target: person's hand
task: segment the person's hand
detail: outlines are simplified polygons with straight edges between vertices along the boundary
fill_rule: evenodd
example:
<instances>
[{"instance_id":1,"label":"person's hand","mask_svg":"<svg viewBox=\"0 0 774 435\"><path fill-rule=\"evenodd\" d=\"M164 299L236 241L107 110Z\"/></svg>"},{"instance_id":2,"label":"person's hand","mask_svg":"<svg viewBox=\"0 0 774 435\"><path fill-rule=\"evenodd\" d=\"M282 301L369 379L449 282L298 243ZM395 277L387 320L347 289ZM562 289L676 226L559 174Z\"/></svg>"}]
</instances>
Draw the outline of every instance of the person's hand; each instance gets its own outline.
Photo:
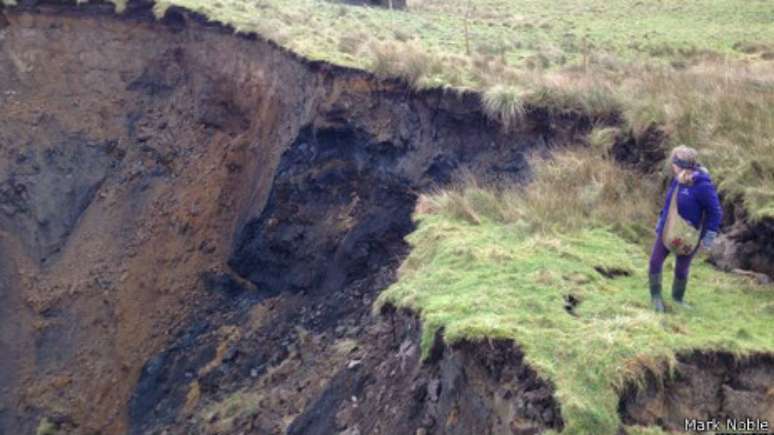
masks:
<instances>
[{"instance_id":1,"label":"person's hand","mask_svg":"<svg viewBox=\"0 0 774 435\"><path fill-rule=\"evenodd\" d=\"M707 232L702 240L702 245L705 250L710 250L712 247L717 236L717 232L711 231L707 231Z\"/></svg>"}]
</instances>

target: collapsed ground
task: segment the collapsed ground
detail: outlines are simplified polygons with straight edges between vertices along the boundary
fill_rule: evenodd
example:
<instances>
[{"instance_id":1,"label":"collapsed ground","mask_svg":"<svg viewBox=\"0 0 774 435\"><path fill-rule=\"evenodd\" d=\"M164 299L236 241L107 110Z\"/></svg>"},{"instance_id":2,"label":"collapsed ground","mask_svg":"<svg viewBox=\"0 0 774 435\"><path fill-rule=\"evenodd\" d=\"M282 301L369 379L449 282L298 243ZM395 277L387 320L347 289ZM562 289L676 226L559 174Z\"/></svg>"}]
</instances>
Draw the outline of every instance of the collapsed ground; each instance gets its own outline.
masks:
<instances>
[{"instance_id":1,"label":"collapsed ground","mask_svg":"<svg viewBox=\"0 0 774 435\"><path fill-rule=\"evenodd\" d=\"M2 81L2 247L3 307L0 428L13 433L48 427L67 430L142 433L166 428L174 432L226 433L236 431L311 433L376 433L516 431L561 430L566 424L551 378L539 377L522 350L508 341L480 344L463 342L448 348L439 338L426 364L420 364L420 325L412 315L390 311L381 319L369 315L376 295L396 280L395 270L410 250L403 237L415 229L411 217L418 194L437 184L450 183L455 172L465 169L490 181L521 182L529 173L525 153L581 141L594 121L615 123L616 119L592 119L583 113L557 114L535 106L515 130L505 134L481 112L478 96L409 91L399 82L380 82L365 73L306 62L265 41L231 35L229 30L173 9L158 23L145 2L132 2L123 16L114 16L108 4L77 8L42 3L2 13Z\"/></svg>"},{"instance_id":2,"label":"collapsed ground","mask_svg":"<svg viewBox=\"0 0 774 435\"><path fill-rule=\"evenodd\" d=\"M109 4L80 8L54 3L3 11L3 199L3 296L10 298L3 321L4 373L2 420L4 431L31 432L43 422L64 429L115 432L141 432L183 419L288 361L294 347L311 352L300 340L307 335L324 349L346 349L300 376L265 378L269 388L284 386L295 399L267 405L266 423L272 431L288 428L339 370L347 348L363 348L372 298L393 279L391 274L406 251L402 236L412 230L410 215L417 190L448 179L458 166L504 178L520 178L526 149L569 141L589 126L591 119L571 118L555 127L542 121L540 112L515 135L500 135L479 111L476 96L431 92L415 95L398 82L380 82L363 73L307 63L269 43L231 35L230 31L178 12L157 23L146 3L133 3L123 15L115 17ZM373 423L391 427L386 420L404 415L407 401L394 401L402 411ZM306 379L321 383L300 391L295 384ZM341 393L331 405L337 409L352 396ZM400 346L402 338L389 332L390 346ZM240 330L248 313L255 330ZM404 424L421 425L422 413ZM286 292L255 308L255 304L282 291ZM240 363L239 372L227 371L233 361ZM264 228L272 229L271 238L259 237ZM370 375L372 382L385 383L385 377ZM419 367L408 358L406 369Z\"/></svg>"}]
</instances>

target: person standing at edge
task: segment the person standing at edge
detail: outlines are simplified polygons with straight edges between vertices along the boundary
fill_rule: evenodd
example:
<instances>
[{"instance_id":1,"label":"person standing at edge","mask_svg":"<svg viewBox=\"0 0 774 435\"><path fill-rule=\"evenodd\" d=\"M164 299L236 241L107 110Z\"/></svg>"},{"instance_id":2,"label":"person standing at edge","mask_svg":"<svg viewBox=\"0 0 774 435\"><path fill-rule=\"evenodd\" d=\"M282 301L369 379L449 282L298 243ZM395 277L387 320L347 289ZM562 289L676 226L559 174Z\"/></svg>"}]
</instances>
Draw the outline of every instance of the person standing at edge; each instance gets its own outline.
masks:
<instances>
[{"instance_id":1,"label":"person standing at edge","mask_svg":"<svg viewBox=\"0 0 774 435\"><path fill-rule=\"evenodd\" d=\"M663 232L673 192L678 189L676 202L678 214L699 230L704 215L704 223L700 233L701 246L705 249L710 249L718 232L723 215L716 189L709 175L709 171L697 161L698 154L695 149L682 145L673 149L670 157L672 170L674 177L668 190L664 206L661 211L656 228L656 237L649 263L649 283L652 303L656 312L664 312L665 308L661 295L662 279L662 266L669 252L663 241ZM691 307L683 301L687 285L690 264L695 251L688 255L677 255L672 291L672 298L676 303L685 308Z\"/></svg>"}]
</instances>

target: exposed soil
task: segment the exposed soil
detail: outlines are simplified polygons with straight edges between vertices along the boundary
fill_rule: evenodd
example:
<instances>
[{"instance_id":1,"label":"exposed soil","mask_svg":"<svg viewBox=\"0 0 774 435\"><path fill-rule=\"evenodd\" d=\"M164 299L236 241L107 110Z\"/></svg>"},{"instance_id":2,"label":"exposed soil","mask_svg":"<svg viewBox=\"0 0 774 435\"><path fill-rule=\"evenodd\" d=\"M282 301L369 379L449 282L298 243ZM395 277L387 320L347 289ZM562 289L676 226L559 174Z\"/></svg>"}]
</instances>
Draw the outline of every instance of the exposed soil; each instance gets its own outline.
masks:
<instances>
[{"instance_id":1,"label":"exposed soil","mask_svg":"<svg viewBox=\"0 0 774 435\"><path fill-rule=\"evenodd\" d=\"M0 178L2 186L3 312L0 328L3 332L3 379L13 380L15 385L3 388L1 433L32 433L40 416L67 417L85 432L125 433L128 423L126 404L144 363L162 348L190 313L210 305L201 274L225 268L235 230L254 210L262 207L280 152L289 143L280 137L299 127L299 116L285 116L289 110L305 113L307 68L276 49L199 25L200 31L187 31L182 16L173 14L161 24L152 19L147 5L135 3L127 15L113 18L112 6L28 6L24 10L3 10L0 106ZM280 97L277 89L288 85L296 93Z\"/></svg>"},{"instance_id":2,"label":"exposed soil","mask_svg":"<svg viewBox=\"0 0 774 435\"><path fill-rule=\"evenodd\" d=\"M537 433L547 428L562 429L563 421L551 385L537 378L513 343L462 343L448 349L439 338L429 362L419 362L419 324L414 316L389 310L378 317L371 314L372 301L395 279L395 271L409 249L403 238L414 228L410 216L419 192L453 181L456 171L469 171L488 181L518 182L530 176L524 153L580 142L596 120L578 114L549 119L544 111L530 110L524 122L506 134L482 115L478 95L410 91L403 83L377 80L362 72L304 60L267 41L207 22L203 17L174 8L159 22L153 17L149 0L130 1L126 13L116 16L108 4L80 5L54 0L21 2L20 8L0 9L0 380L0 433L33 433L40 419L46 416L62 429L88 433L485 433Z\"/></svg>"},{"instance_id":3,"label":"exposed soil","mask_svg":"<svg viewBox=\"0 0 774 435\"><path fill-rule=\"evenodd\" d=\"M377 346L366 345L368 350L354 369L364 378L358 392L353 389L342 391L334 382L295 419L287 433L335 433L340 430L355 433L445 433L451 434L492 433L532 434L550 428L562 430L563 424L551 385L540 380L523 361L523 355L511 342L473 343L463 342L448 348L439 333L430 359L423 364L419 362L418 335L420 325L413 316L388 309L385 320L372 332Z\"/></svg>"},{"instance_id":4,"label":"exposed soil","mask_svg":"<svg viewBox=\"0 0 774 435\"><path fill-rule=\"evenodd\" d=\"M650 372L642 389L630 384L625 390L619 404L619 412L624 424L657 425L667 430L684 432L686 419L709 420L716 419L725 423L727 419L741 421L746 419L772 422L774 418L774 393L771 386L774 375L774 357L770 355L740 359L728 353L695 353L679 356L674 376L658 377Z\"/></svg>"},{"instance_id":5,"label":"exposed soil","mask_svg":"<svg viewBox=\"0 0 774 435\"><path fill-rule=\"evenodd\" d=\"M750 222L743 208L727 202L724 211L725 220L724 224L725 230L718 239L710 258L713 263L720 268L727 271L745 273L756 279L759 283L768 284L774 279L774 220L766 219L756 222Z\"/></svg>"},{"instance_id":6,"label":"exposed soil","mask_svg":"<svg viewBox=\"0 0 774 435\"><path fill-rule=\"evenodd\" d=\"M667 137L666 133L662 127L655 125L650 125L639 134L629 131L628 133L620 132L616 135L614 144L611 149L610 152L614 159L622 165L632 167L644 172L651 172L657 169L664 160L667 155L662 145Z\"/></svg>"},{"instance_id":7,"label":"exposed soil","mask_svg":"<svg viewBox=\"0 0 774 435\"><path fill-rule=\"evenodd\" d=\"M271 43L207 23L202 17L172 8L161 22L151 16L151 2L131 1L124 15L113 16L112 5L38 1L2 11L0 37L0 192L2 235L2 360L0 433L31 433L43 416L84 433L143 433L155 428L176 429L228 395L256 384L264 391L288 391L280 403L268 402L256 423L271 432L287 429L297 416L322 428L330 427L330 416L311 400L385 383L372 364L360 363L367 384L345 375L350 353L335 350L350 343L382 362L388 348L365 346L381 324L369 313L373 298L394 279L393 272L408 249L402 237L414 228L410 216L418 192L452 180L454 171L465 168L493 181L526 178L525 151L574 142L594 121L583 117L549 120L536 114L513 133L503 134L480 113L478 96L410 92L402 83L377 81L365 73L302 60ZM292 376L282 374L302 354L323 355L294 368ZM299 391L295 384L306 380L315 384Z\"/></svg>"}]
</instances>

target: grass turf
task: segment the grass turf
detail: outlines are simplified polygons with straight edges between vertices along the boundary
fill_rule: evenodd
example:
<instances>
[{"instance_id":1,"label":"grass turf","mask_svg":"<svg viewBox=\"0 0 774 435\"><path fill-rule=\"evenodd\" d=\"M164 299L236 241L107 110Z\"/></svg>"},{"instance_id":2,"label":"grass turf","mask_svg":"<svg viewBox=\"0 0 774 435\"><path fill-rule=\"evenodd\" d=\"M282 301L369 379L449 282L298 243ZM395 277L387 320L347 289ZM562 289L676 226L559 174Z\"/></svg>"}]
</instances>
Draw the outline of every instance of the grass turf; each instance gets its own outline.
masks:
<instances>
[{"instance_id":1,"label":"grass turf","mask_svg":"<svg viewBox=\"0 0 774 435\"><path fill-rule=\"evenodd\" d=\"M532 233L519 224L507 224L481 216L477 225L443 211L417 215L419 229L408 237L413 249L401 269L399 281L382 294L376 306L387 303L417 311L423 322L423 352L427 353L436 329L443 328L447 343L463 339L511 338L523 348L528 362L555 385L568 433L615 433L619 426L617 389L628 379L639 379L646 367L658 372L660 363L669 366L678 352L701 349L739 353L774 352L774 293L748 281L716 271L697 258L692 269L686 300L695 303L694 311L677 310L660 316L650 310L647 282L647 253L642 246L626 241L606 227L587 228L565 233ZM564 297L570 294L581 300L574 317L564 310ZM630 275L608 279L594 269L600 267L626 270ZM672 269L669 261L664 270L665 295L668 300ZM639 429L645 433L658 433L657 429Z\"/></svg>"}]
</instances>

